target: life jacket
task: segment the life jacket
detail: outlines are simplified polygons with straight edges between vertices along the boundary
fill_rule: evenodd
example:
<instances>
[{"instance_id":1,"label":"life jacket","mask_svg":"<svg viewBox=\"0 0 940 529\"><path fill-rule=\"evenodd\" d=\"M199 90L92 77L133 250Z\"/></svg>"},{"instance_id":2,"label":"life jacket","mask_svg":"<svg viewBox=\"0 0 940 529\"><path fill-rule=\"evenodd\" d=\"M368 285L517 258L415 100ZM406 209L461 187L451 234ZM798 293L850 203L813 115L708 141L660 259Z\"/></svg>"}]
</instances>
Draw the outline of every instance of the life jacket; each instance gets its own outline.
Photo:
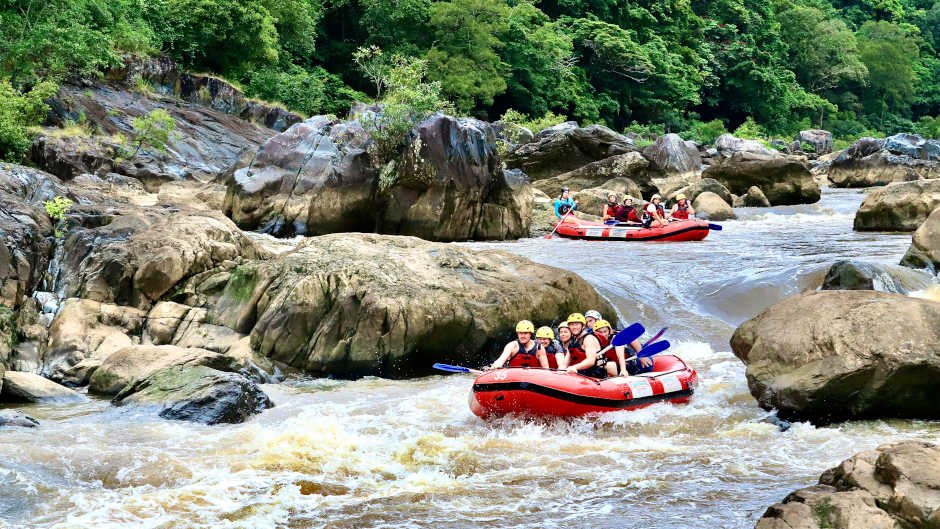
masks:
<instances>
[{"instance_id":1,"label":"life jacket","mask_svg":"<svg viewBox=\"0 0 940 529\"><path fill-rule=\"evenodd\" d=\"M635 207L631 205L632 206L621 206L617 214L617 220L623 222L641 222L641 218L637 215L637 211Z\"/></svg>"},{"instance_id":2,"label":"life jacket","mask_svg":"<svg viewBox=\"0 0 940 529\"><path fill-rule=\"evenodd\" d=\"M595 361L595 366L601 368L605 368L607 362L609 358L608 355L615 350L611 349L598 357ZM602 351L609 343L608 339L599 334L594 334L598 341Z\"/></svg>"},{"instance_id":3,"label":"life jacket","mask_svg":"<svg viewBox=\"0 0 940 529\"><path fill-rule=\"evenodd\" d=\"M673 218L678 219L688 219L689 217L688 209L688 205L684 206L677 206L676 211L672 214Z\"/></svg>"},{"instance_id":4,"label":"life jacket","mask_svg":"<svg viewBox=\"0 0 940 529\"><path fill-rule=\"evenodd\" d=\"M537 357L537 355L539 344L533 340L530 340L530 344L534 345L531 349L527 350L523 347L522 343L517 340L516 341L518 348L517 352L511 356L506 365L509 367L541 367Z\"/></svg>"},{"instance_id":5,"label":"life jacket","mask_svg":"<svg viewBox=\"0 0 940 529\"><path fill-rule=\"evenodd\" d=\"M608 202L605 206L604 212L604 216L608 216L616 219L619 209L619 205L616 203L612 203Z\"/></svg>"},{"instance_id":6,"label":"life jacket","mask_svg":"<svg viewBox=\"0 0 940 529\"><path fill-rule=\"evenodd\" d=\"M555 356L556 353L563 353L563 349L560 343L556 340L552 340L548 346L543 346L544 351L545 350L549 365L549 369L557 369L558 365L557 360Z\"/></svg>"},{"instance_id":7,"label":"life jacket","mask_svg":"<svg viewBox=\"0 0 940 529\"><path fill-rule=\"evenodd\" d=\"M652 217L647 211L648 206L653 203L648 202L644 205L643 209L644 217L644 221ZM665 218L664 206L661 204L655 207L661 218Z\"/></svg>"},{"instance_id":8,"label":"life jacket","mask_svg":"<svg viewBox=\"0 0 940 529\"><path fill-rule=\"evenodd\" d=\"M586 354L583 348L583 340L588 336L593 336L602 342L602 338L598 335L595 335L592 331L588 330L578 337L573 336L569 342L568 347L568 351L570 355L569 366L573 366L585 360Z\"/></svg>"}]
</instances>

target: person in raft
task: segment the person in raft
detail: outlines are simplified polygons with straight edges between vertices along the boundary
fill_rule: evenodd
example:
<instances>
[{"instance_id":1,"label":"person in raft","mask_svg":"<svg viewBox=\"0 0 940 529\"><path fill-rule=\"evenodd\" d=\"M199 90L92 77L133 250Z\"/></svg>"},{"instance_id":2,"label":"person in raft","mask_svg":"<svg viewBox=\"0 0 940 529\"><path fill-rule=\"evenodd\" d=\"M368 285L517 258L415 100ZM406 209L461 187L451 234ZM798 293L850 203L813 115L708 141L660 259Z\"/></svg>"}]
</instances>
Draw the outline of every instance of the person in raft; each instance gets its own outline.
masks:
<instances>
[{"instance_id":1,"label":"person in raft","mask_svg":"<svg viewBox=\"0 0 940 529\"><path fill-rule=\"evenodd\" d=\"M628 195L623 198L623 202L617 213L616 218L617 222L632 223L640 223L642 222L637 209L633 204L633 198Z\"/></svg>"},{"instance_id":2,"label":"person in raft","mask_svg":"<svg viewBox=\"0 0 940 529\"><path fill-rule=\"evenodd\" d=\"M608 203L604 205L602 220L605 223L616 223L618 214L621 207L617 201L617 195L611 192L608 196Z\"/></svg>"},{"instance_id":3,"label":"person in raft","mask_svg":"<svg viewBox=\"0 0 940 529\"><path fill-rule=\"evenodd\" d=\"M578 209L578 201L574 200L570 197L570 193L569 188L563 187L559 198L554 201L554 212L557 218L563 218L569 211L573 211Z\"/></svg>"},{"instance_id":4,"label":"person in raft","mask_svg":"<svg viewBox=\"0 0 940 529\"><path fill-rule=\"evenodd\" d=\"M634 354L628 361L625 357L625 346L617 346L605 353L606 360L605 367L609 376L617 376L618 372L621 376L634 375L640 372L645 372L653 363L651 358L645 357L639 359L640 368L637 368L636 358L635 354L641 350L642 346L639 340L637 338L628 345L634 350ZM594 328L594 334L598 336L601 342L608 345L612 339L614 334L612 327L606 320L600 320L595 323ZM598 359L598 365L602 361Z\"/></svg>"},{"instance_id":5,"label":"person in raft","mask_svg":"<svg viewBox=\"0 0 940 529\"><path fill-rule=\"evenodd\" d=\"M555 338L555 334L550 327L542 326L536 332L536 340L544 351L549 364L549 368L556 369L564 358L564 351L561 344Z\"/></svg>"},{"instance_id":6,"label":"person in raft","mask_svg":"<svg viewBox=\"0 0 940 529\"><path fill-rule=\"evenodd\" d=\"M574 313L568 316L567 324L573 336L568 345L568 354L566 372L575 373L594 378L605 378L608 373L606 366L606 356L597 354L604 346L598 336L587 329L585 315L578 313ZM603 364L600 363L603 358Z\"/></svg>"},{"instance_id":7,"label":"person in raft","mask_svg":"<svg viewBox=\"0 0 940 529\"><path fill-rule=\"evenodd\" d=\"M549 366L545 351L532 337L535 331L533 322L526 320L521 320L516 327L517 339L508 343L499 357L488 369L497 369L505 367L539 367L548 368Z\"/></svg>"},{"instance_id":8,"label":"person in raft","mask_svg":"<svg viewBox=\"0 0 940 529\"><path fill-rule=\"evenodd\" d=\"M651 199L651 202L645 207L643 224L645 228L656 227L660 227L665 226L668 222L665 217L665 213L660 194L654 194Z\"/></svg>"},{"instance_id":9,"label":"person in raft","mask_svg":"<svg viewBox=\"0 0 940 529\"><path fill-rule=\"evenodd\" d=\"M589 332L593 332L594 326L597 321L602 319L602 315L598 311L594 310L588 310L584 314L586 329Z\"/></svg>"},{"instance_id":10,"label":"person in raft","mask_svg":"<svg viewBox=\"0 0 940 529\"><path fill-rule=\"evenodd\" d=\"M675 197L677 201L670 211L671 218L677 220L685 220L695 215L695 212L689 203L685 194L680 193Z\"/></svg>"},{"instance_id":11,"label":"person in raft","mask_svg":"<svg viewBox=\"0 0 940 529\"><path fill-rule=\"evenodd\" d=\"M568 349L572 336L571 329L568 327L567 320L559 324L556 343L558 344L560 353L556 355L558 365L558 369L565 370L568 366Z\"/></svg>"}]
</instances>

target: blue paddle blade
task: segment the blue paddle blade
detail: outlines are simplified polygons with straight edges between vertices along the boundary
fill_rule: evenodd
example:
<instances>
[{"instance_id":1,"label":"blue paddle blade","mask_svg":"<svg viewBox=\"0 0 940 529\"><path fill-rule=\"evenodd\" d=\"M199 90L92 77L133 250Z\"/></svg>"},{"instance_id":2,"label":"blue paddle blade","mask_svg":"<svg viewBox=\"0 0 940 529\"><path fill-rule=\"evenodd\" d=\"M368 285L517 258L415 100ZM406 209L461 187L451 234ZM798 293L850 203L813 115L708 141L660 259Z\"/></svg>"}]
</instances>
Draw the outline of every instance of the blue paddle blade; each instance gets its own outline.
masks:
<instances>
[{"instance_id":1,"label":"blue paddle blade","mask_svg":"<svg viewBox=\"0 0 940 529\"><path fill-rule=\"evenodd\" d=\"M609 343L614 346L623 346L627 345L644 334L645 328L639 323L634 323L616 334Z\"/></svg>"},{"instance_id":2,"label":"blue paddle blade","mask_svg":"<svg viewBox=\"0 0 940 529\"><path fill-rule=\"evenodd\" d=\"M720 231L724 228L722 226L717 224L709 223L709 225L708 225L710 230L719 231Z\"/></svg>"},{"instance_id":3,"label":"blue paddle blade","mask_svg":"<svg viewBox=\"0 0 940 529\"><path fill-rule=\"evenodd\" d=\"M671 344L670 344L668 340L662 340L654 343L642 348L636 355L638 357L650 357L654 355L664 351L669 348Z\"/></svg>"},{"instance_id":4,"label":"blue paddle blade","mask_svg":"<svg viewBox=\"0 0 940 529\"><path fill-rule=\"evenodd\" d=\"M450 372L465 373L469 373L470 371L468 368L459 366L447 365L448 364L435 363L432 367L439 370L444 371Z\"/></svg>"}]
</instances>

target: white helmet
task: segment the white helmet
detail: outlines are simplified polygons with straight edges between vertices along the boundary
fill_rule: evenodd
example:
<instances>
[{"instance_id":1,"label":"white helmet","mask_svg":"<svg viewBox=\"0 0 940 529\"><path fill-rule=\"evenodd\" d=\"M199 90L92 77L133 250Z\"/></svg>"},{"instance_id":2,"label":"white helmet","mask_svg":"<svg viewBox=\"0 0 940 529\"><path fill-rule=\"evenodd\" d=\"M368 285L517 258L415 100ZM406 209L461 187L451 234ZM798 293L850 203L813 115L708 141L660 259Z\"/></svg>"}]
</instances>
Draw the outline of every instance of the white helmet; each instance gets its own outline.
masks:
<instances>
[{"instance_id":1,"label":"white helmet","mask_svg":"<svg viewBox=\"0 0 940 529\"><path fill-rule=\"evenodd\" d=\"M594 310L590 310L585 313L585 317L588 318L588 317L593 318L597 320L603 319L601 315L598 311Z\"/></svg>"}]
</instances>

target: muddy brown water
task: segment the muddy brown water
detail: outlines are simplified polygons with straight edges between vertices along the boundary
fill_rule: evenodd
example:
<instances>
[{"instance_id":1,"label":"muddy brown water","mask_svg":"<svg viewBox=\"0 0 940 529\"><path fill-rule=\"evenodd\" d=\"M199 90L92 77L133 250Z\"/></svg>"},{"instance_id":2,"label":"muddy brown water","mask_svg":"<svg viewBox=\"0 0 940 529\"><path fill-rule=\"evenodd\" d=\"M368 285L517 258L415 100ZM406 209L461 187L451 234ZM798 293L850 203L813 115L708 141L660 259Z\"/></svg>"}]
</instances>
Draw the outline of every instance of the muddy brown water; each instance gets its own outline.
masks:
<instances>
[{"instance_id":1,"label":"muddy brown water","mask_svg":"<svg viewBox=\"0 0 940 529\"><path fill-rule=\"evenodd\" d=\"M580 273L614 303L623 321L640 321L653 332L668 324L674 351L698 370L702 382L690 405L659 404L639 411L609 413L597 419L480 421L468 411L467 396L473 379L463 376L435 376L401 382L370 378L354 381L307 379L264 387L278 406L244 424L213 427L161 420L137 409L113 409L103 400L64 406L29 405L19 408L42 421L40 429L0 429L0 527L71 528L378 528L547 527L750 528L767 507L793 490L814 483L821 472L858 451L906 438L940 441L940 422L901 420L855 422L823 428L797 422L786 432L759 420L767 417L747 391L743 366L729 351L728 340L736 325L780 298L818 285L827 265L838 258L854 257L885 265L896 264L910 243L910 235L854 233L851 218L864 196L854 191L827 191L819 205L737 210L741 217L701 243L602 243L538 238L509 243L478 243L473 248L500 248ZM911 283L925 278L913 273Z\"/></svg>"}]
</instances>

